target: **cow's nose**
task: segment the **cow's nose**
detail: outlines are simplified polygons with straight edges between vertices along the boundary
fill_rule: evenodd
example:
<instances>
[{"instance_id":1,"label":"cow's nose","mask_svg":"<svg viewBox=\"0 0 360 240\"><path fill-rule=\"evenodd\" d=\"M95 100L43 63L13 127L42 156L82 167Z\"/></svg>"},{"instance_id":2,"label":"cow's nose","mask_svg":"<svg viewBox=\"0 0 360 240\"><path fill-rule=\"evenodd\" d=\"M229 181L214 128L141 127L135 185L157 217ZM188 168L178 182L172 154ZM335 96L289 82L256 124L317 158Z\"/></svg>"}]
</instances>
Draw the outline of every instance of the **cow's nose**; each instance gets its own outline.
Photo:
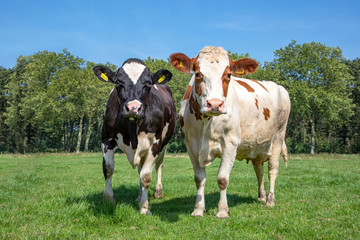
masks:
<instances>
[{"instance_id":1,"label":"cow's nose","mask_svg":"<svg viewBox=\"0 0 360 240\"><path fill-rule=\"evenodd\" d=\"M208 112L213 113L222 113L224 109L224 101L217 99L213 99L211 100L207 100L206 103L207 108Z\"/></svg>"},{"instance_id":2,"label":"cow's nose","mask_svg":"<svg viewBox=\"0 0 360 240\"><path fill-rule=\"evenodd\" d=\"M136 101L132 101L125 105L125 110L129 113L138 114L141 109L142 105L140 102L135 100Z\"/></svg>"}]
</instances>

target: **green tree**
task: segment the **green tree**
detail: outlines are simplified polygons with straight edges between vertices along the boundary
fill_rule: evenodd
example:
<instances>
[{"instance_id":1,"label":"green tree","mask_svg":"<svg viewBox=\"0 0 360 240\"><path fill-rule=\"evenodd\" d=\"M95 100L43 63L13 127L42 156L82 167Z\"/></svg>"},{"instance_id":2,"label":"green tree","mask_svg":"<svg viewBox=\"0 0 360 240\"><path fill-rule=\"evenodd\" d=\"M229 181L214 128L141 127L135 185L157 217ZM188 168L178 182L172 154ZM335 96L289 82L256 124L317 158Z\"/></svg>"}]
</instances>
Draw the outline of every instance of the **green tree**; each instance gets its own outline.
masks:
<instances>
[{"instance_id":1,"label":"green tree","mask_svg":"<svg viewBox=\"0 0 360 240\"><path fill-rule=\"evenodd\" d=\"M2 152L6 151L8 146L7 147L8 138L6 137L8 134L8 129L4 122L5 118L4 114L6 110L8 99L7 93L6 86L9 83L11 74L12 74L12 70L10 69L6 69L2 67L0 67L0 152Z\"/></svg>"},{"instance_id":2,"label":"green tree","mask_svg":"<svg viewBox=\"0 0 360 240\"><path fill-rule=\"evenodd\" d=\"M346 60L346 64L349 68L350 73L352 76L352 83L349 87L351 94L351 98L355 105L354 110L354 114L348 123L345 127L345 134L342 135L343 144L344 144L353 152L360 152L360 58L357 58L353 60Z\"/></svg>"},{"instance_id":3,"label":"green tree","mask_svg":"<svg viewBox=\"0 0 360 240\"><path fill-rule=\"evenodd\" d=\"M353 105L348 90L350 76L341 51L339 47L328 47L320 43L312 42L310 43L298 44L293 40L288 46L275 51L275 58L269 67L278 72L280 77L279 82L289 91L292 107L289 124L289 128L292 132L292 138L295 133L303 132L303 141L307 141L306 136L308 131L306 126L309 126L311 135L310 153L314 155L316 138L318 141L318 147L320 151L327 150L331 150L331 139L336 129L349 119L353 113L352 109ZM302 141L297 138L294 142L295 144ZM326 145L321 149L322 144ZM304 129L301 131L299 127ZM320 139L324 140L321 143Z\"/></svg>"}]
</instances>

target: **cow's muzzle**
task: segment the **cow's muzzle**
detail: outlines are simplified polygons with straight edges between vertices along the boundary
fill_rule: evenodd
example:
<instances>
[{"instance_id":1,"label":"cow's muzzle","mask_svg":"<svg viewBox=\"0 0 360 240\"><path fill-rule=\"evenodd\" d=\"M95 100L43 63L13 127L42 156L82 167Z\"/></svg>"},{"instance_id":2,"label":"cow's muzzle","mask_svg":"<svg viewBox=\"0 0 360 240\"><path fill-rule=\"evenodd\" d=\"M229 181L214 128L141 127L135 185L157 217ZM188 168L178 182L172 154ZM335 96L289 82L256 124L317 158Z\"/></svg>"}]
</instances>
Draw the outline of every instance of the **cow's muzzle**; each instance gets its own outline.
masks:
<instances>
[{"instance_id":1,"label":"cow's muzzle","mask_svg":"<svg viewBox=\"0 0 360 240\"><path fill-rule=\"evenodd\" d=\"M203 109L202 113L207 115L216 116L221 114L225 114L226 113L225 108L225 102L222 100L216 99L206 100L206 104Z\"/></svg>"},{"instance_id":2,"label":"cow's muzzle","mask_svg":"<svg viewBox=\"0 0 360 240\"><path fill-rule=\"evenodd\" d=\"M138 101L138 100L134 100L129 102L125 105L124 112L124 117L132 121L136 120L140 118L141 118L142 106L141 102Z\"/></svg>"}]
</instances>

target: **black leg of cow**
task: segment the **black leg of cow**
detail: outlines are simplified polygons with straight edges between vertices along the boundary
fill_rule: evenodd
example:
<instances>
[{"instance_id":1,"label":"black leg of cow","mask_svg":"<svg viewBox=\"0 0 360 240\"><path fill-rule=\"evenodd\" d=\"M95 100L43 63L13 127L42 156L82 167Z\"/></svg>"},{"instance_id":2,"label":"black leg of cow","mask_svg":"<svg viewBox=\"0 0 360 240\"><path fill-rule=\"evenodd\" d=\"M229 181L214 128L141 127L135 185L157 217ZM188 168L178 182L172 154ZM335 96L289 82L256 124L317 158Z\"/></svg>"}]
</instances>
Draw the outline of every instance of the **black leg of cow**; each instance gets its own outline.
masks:
<instances>
[{"instance_id":1,"label":"black leg of cow","mask_svg":"<svg viewBox=\"0 0 360 240\"><path fill-rule=\"evenodd\" d=\"M255 160L252 161L252 162L254 170L256 174L258 182L258 201L265 203L266 201L266 192L264 182L264 171L263 166L259 161Z\"/></svg>"},{"instance_id":2,"label":"black leg of cow","mask_svg":"<svg viewBox=\"0 0 360 240\"><path fill-rule=\"evenodd\" d=\"M114 195L112 187L112 177L114 170L114 154L115 148L106 144L102 143L103 157L103 171L105 179L105 187L103 195L103 200L105 201L109 201L114 203L115 201Z\"/></svg>"},{"instance_id":3,"label":"black leg of cow","mask_svg":"<svg viewBox=\"0 0 360 240\"><path fill-rule=\"evenodd\" d=\"M157 175L157 180L153 195L155 197L153 198L161 199L163 196L162 178L162 169L164 165L163 163L166 150L166 148L165 147L156 161L156 166L155 164Z\"/></svg>"}]
</instances>

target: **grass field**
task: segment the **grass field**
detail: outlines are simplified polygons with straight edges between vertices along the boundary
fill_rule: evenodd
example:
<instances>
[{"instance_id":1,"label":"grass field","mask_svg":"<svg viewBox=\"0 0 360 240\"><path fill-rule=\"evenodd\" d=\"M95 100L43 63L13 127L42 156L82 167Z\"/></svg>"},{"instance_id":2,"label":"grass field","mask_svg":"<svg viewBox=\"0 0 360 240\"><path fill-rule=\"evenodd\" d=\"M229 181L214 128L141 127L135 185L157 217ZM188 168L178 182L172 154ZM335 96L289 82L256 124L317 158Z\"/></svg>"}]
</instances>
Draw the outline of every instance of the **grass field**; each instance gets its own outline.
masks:
<instances>
[{"instance_id":1,"label":"grass field","mask_svg":"<svg viewBox=\"0 0 360 240\"><path fill-rule=\"evenodd\" d=\"M251 164L246 165L245 161L236 162L230 176L230 184L228 188L228 199L230 210L230 219L216 219L219 194L216 177L219 159L207 168L207 181L205 190L206 204L206 212L203 218L195 218L190 216L194 207L196 191L191 163L187 155L167 155L163 175L164 198L159 200L150 197L151 216L140 216L136 200L139 182L137 170L133 170L124 155L116 155L113 182L115 197L117 201L115 205L102 203L104 180L102 172L102 154L76 154L0 155L0 239L170 239L360 239L360 155L296 155L290 156L288 169L281 161L279 176L276 183L276 206L270 209L257 201L257 181ZM155 173L149 193L152 195L155 184Z\"/></svg>"}]
</instances>

